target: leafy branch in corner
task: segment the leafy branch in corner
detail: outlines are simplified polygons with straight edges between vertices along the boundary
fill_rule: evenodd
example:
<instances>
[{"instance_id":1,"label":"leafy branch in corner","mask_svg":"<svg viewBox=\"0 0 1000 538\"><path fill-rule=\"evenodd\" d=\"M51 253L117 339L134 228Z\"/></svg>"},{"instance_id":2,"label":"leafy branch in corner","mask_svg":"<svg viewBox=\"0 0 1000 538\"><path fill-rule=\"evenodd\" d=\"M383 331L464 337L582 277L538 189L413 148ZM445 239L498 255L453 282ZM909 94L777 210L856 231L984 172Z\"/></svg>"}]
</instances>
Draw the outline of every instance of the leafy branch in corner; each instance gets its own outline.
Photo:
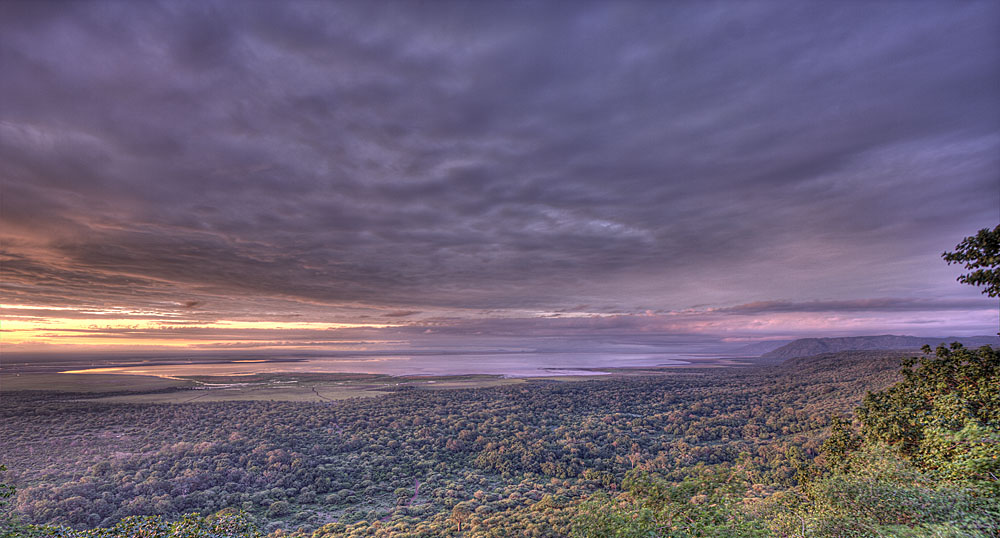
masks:
<instances>
[{"instance_id":1,"label":"leafy branch in corner","mask_svg":"<svg viewBox=\"0 0 1000 538\"><path fill-rule=\"evenodd\" d=\"M1000 297L1000 224L992 230L986 228L979 230L977 234L966 238L957 245L955 252L945 252L942 256L949 265L955 263L962 264L971 272L957 277L959 282L975 286L985 286L983 292L991 297Z\"/></svg>"}]
</instances>

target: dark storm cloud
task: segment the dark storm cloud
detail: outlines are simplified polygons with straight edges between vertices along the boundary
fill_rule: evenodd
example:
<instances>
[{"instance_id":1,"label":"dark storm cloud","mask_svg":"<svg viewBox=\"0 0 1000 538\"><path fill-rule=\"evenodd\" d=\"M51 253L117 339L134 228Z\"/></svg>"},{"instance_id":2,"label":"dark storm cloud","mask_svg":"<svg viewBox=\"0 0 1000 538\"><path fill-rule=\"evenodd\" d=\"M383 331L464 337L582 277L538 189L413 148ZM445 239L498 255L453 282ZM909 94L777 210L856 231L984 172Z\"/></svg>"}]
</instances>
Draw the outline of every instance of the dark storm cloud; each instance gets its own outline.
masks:
<instances>
[{"instance_id":1,"label":"dark storm cloud","mask_svg":"<svg viewBox=\"0 0 1000 538\"><path fill-rule=\"evenodd\" d=\"M164 2L6 2L0 9L3 102L0 106L0 165L3 176L4 291L25 304L119 303L220 306L219 297L235 297L224 306L245 313L261 298L387 310L377 316L406 318L424 309L566 309L579 304L609 304L614 311L675 310L706 303L743 312L787 312L800 308L918 311L916 297L889 305L868 298L922 293L937 308L952 310L975 293L958 289L937 256L967 234L1000 220L1000 8L995 2L819 3L796 2L646 3Z\"/></svg>"},{"instance_id":2,"label":"dark storm cloud","mask_svg":"<svg viewBox=\"0 0 1000 538\"><path fill-rule=\"evenodd\" d=\"M712 312L743 314L753 314L783 312L896 312L919 311L962 310L972 310L985 308L984 301L977 299L940 300L904 299L894 298L881 298L877 299L850 300L846 301L814 301L799 303L780 301L766 301L743 304L725 308L711 309Z\"/></svg>"},{"instance_id":3,"label":"dark storm cloud","mask_svg":"<svg viewBox=\"0 0 1000 538\"><path fill-rule=\"evenodd\" d=\"M395 311L389 312L384 314L384 318L385 317L399 318L412 316L420 313L420 311Z\"/></svg>"}]
</instances>

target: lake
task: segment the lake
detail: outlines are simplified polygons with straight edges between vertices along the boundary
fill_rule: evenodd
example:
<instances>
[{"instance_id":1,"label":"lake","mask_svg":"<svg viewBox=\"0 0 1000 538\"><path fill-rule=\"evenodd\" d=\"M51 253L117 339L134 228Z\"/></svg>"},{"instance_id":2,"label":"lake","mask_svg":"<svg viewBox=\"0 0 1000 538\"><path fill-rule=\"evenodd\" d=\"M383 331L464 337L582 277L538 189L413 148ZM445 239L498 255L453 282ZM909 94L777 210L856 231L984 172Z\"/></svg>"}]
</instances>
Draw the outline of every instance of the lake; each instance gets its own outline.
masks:
<instances>
[{"instance_id":1,"label":"lake","mask_svg":"<svg viewBox=\"0 0 1000 538\"><path fill-rule=\"evenodd\" d=\"M694 365L703 361L706 365L717 365L715 357L672 353L645 354L569 353L548 353L511 353L388 355L293 357L253 358L217 360L212 362L182 361L175 358L166 363L154 360L104 367L68 370L63 373L110 373L167 377L217 375L249 375L261 373L305 372L322 373L367 373L400 376L423 375L431 376L480 374L513 377L531 377L561 375L596 375L595 369Z\"/></svg>"}]
</instances>

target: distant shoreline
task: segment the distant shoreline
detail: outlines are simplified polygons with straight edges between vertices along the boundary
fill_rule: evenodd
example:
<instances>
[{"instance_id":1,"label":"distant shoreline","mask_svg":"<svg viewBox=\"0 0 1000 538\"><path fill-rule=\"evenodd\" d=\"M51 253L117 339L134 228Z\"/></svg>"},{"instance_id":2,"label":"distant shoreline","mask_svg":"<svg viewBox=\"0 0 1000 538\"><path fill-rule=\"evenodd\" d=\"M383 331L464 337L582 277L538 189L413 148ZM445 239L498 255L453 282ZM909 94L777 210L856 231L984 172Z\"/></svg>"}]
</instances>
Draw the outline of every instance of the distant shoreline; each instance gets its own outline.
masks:
<instances>
[{"instance_id":1,"label":"distant shoreline","mask_svg":"<svg viewBox=\"0 0 1000 538\"><path fill-rule=\"evenodd\" d=\"M333 401L350 398L382 396L402 390L478 389L504 385L552 382L580 382L650 376L679 375L681 370L727 368L753 365L748 360L715 357L688 361L660 361L644 366L617 366L576 368L556 367L541 367L529 372L486 373L468 372L412 372L390 373L346 371L310 371L308 360L298 359L259 360L254 362L220 361L189 363L173 360L155 364L108 366L51 372L4 373L0 378L0 392L46 391L79 395L89 401L112 403L167 403L171 404L261 400L311 402ZM290 365L300 369L288 371Z\"/></svg>"},{"instance_id":2,"label":"distant shoreline","mask_svg":"<svg viewBox=\"0 0 1000 538\"><path fill-rule=\"evenodd\" d=\"M753 359L677 353L621 353L474 352L430 354L390 353L333 356L318 356L270 357L258 355L236 355L225 357L80 357L57 357L36 361L7 361L0 369L0 377L28 374L90 374L143 375L167 378L198 376L242 376L258 374L367 374L397 376L420 376L491 375L514 378L606 375L611 372L638 369L743 366L751 364Z\"/></svg>"}]
</instances>

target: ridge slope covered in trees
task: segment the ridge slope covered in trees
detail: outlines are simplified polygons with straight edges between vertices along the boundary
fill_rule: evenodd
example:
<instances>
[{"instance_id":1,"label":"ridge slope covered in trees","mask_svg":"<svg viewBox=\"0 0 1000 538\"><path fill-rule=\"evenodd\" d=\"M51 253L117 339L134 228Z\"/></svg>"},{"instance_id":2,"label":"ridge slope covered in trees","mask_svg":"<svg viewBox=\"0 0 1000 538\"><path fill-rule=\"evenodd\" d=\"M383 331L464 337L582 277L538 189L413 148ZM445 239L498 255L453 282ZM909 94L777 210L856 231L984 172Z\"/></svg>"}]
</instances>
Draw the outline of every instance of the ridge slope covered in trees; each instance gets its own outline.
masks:
<instances>
[{"instance_id":1,"label":"ridge slope covered in trees","mask_svg":"<svg viewBox=\"0 0 1000 538\"><path fill-rule=\"evenodd\" d=\"M925 346L935 347L943 343L958 342L969 348L977 348L985 345L994 346L1000 346L1000 338L993 336L955 337L922 337L890 335L843 337L833 338L809 338L799 339L761 355L764 359L783 359L846 351L897 350L908 350L915 351Z\"/></svg>"}]
</instances>

